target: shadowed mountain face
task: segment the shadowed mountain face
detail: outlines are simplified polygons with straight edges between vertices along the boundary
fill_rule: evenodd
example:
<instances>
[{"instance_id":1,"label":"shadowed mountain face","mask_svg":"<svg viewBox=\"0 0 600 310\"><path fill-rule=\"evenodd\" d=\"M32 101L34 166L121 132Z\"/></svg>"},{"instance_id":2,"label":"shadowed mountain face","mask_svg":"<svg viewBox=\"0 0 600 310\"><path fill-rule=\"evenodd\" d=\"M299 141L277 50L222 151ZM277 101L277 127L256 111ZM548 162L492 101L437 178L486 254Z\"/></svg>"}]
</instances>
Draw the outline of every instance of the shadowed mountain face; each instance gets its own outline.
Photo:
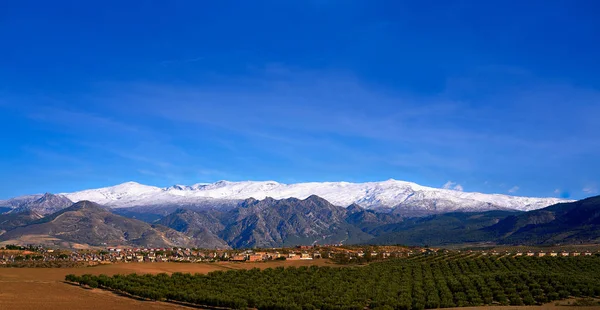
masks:
<instances>
[{"instance_id":1,"label":"shadowed mountain face","mask_svg":"<svg viewBox=\"0 0 600 310\"><path fill-rule=\"evenodd\" d=\"M475 242L494 241L493 235L489 232L482 229L494 225L506 217L514 215L516 212L504 211L489 211L485 212L468 213L456 212L429 216L418 218L411 218L396 224L381 225L370 231L370 233L376 236L371 242L375 244L394 244L417 245L442 245L459 244Z\"/></svg>"},{"instance_id":2,"label":"shadowed mountain face","mask_svg":"<svg viewBox=\"0 0 600 310\"><path fill-rule=\"evenodd\" d=\"M486 231L493 233L500 243L515 244L533 244L582 243L596 243L600 242L600 196L597 196L574 202L557 204L543 209L520 214L508 217L496 224L486 229Z\"/></svg>"},{"instance_id":3,"label":"shadowed mountain face","mask_svg":"<svg viewBox=\"0 0 600 310\"><path fill-rule=\"evenodd\" d=\"M167 247L176 245L187 246L196 245L194 240L174 230L157 225L153 226L144 222L119 216L92 202L83 201L25 226L18 227L7 232L0 237L3 241L28 239L30 243L65 242L92 245L130 245L160 247Z\"/></svg>"},{"instance_id":4,"label":"shadowed mountain face","mask_svg":"<svg viewBox=\"0 0 600 310\"><path fill-rule=\"evenodd\" d=\"M228 244L217 235L225 228L218 218L212 212L205 210L196 212L191 210L183 209L179 209L163 218L157 223L176 230L192 238L204 248L229 248Z\"/></svg>"},{"instance_id":5,"label":"shadowed mountain face","mask_svg":"<svg viewBox=\"0 0 600 310\"><path fill-rule=\"evenodd\" d=\"M390 244L394 243L412 245L438 245L461 244L475 242L485 242L503 244L547 245L562 244L600 243L600 196L574 202L557 204L543 209L527 212L518 212L496 211L473 213L450 213L419 218L410 219L398 224L380 226L368 233L378 236L370 242L380 244Z\"/></svg>"},{"instance_id":6,"label":"shadowed mountain face","mask_svg":"<svg viewBox=\"0 0 600 310\"><path fill-rule=\"evenodd\" d=\"M345 221L346 209L333 205L321 198L313 195L303 200L293 198L278 200L267 198L260 201L253 199L246 200L237 208L228 213L225 230L221 234L222 238L234 247L269 247L285 245L344 242L348 243L366 241L372 237Z\"/></svg>"},{"instance_id":7,"label":"shadowed mountain face","mask_svg":"<svg viewBox=\"0 0 600 310\"><path fill-rule=\"evenodd\" d=\"M360 227L347 221L349 214L356 211L354 222L361 223L360 214L368 212L359 207L348 209L332 205L327 201L317 196L311 196L302 200L294 198L278 200L267 198L263 200L248 199L229 211L210 210L194 211L181 209L163 218L159 223L182 232L189 236L201 239L210 244L227 244L234 248L257 247L271 247L334 243L355 243L368 241L372 236L362 231ZM391 215L386 215L392 218L401 219Z\"/></svg>"},{"instance_id":8,"label":"shadowed mountain face","mask_svg":"<svg viewBox=\"0 0 600 310\"><path fill-rule=\"evenodd\" d=\"M0 214L0 235L9 230L11 230L17 227L26 225L42 218L43 216L33 211L26 211L28 212L14 213L4 214Z\"/></svg>"}]
</instances>

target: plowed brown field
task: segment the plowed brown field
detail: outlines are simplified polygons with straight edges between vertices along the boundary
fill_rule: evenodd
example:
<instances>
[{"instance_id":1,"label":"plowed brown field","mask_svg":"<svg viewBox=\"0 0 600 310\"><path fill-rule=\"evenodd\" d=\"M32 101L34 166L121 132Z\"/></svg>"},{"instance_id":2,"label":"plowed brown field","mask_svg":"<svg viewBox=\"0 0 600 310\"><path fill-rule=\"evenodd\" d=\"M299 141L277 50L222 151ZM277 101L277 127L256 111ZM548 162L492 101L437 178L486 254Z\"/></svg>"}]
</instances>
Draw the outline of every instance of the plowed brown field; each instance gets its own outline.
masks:
<instances>
[{"instance_id":1,"label":"plowed brown field","mask_svg":"<svg viewBox=\"0 0 600 310\"><path fill-rule=\"evenodd\" d=\"M284 266L332 265L326 260L315 260L313 261L283 261L260 263L208 263L204 264L170 263L137 263L104 265L92 267L68 268L0 268L0 310L33 310L44 309L53 310L88 309L92 310L107 309L125 310L138 309L194 309L189 307L163 302L143 301L121 296L101 289L86 289L63 282L65 275L70 274L108 274L106 275L137 273L171 273L176 272L205 273L217 270L261 268ZM555 306L553 303L541 306L519 307L499 307L460 308L465 310L476 309L508 310L567 309L600 309L600 307L579 307Z\"/></svg>"},{"instance_id":2,"label":"plowed brown field","mask_svg":"<svg viewBox=\"0 0 600 310\"><path fill-rule=\"evenodd\" d=\"M22 310L45 309L52 310L91 309L95 310L104 309L147 309L190 309L192 308L161 302L143 301L121 296L101 289L86 289L68 284L63 282L66 274L108 274L106 275L137 273L171 273L175 272L206 273L217 270L262 268L285 266L330 265L327 260L315 260L313 261L282 261L259 263L202 263L198 264L186 263L138 263L102 265L93 267L67 268L0 268L0 310Z\"/></svg>"}]
</instances>

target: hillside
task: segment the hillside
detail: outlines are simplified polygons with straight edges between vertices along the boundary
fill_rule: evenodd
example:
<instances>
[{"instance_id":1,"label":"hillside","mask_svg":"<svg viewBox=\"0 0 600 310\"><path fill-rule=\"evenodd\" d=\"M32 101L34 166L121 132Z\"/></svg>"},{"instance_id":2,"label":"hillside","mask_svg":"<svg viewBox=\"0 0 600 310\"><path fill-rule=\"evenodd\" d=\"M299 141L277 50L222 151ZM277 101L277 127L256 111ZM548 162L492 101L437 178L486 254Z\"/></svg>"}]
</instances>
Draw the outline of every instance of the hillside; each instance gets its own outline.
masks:
<instances>
[{"instance_id":1,"label":"hillside","mask_svg":"<svg viewBox=\"0 0 600 310\"><path fill-rule=\"evenodd\" d=\"M237 208L228 213L228 219L225 230L221 234L224 240L234 247L260 247L287 246L299 244L326 243L353 243L367 240L372 237L345 221L346 209L332 204L322 198L314 195L302 200L293 198L278 200L267 198L263 200L248 199Z\"/></svg>"},{"instance_id":2,"label":"hillside","mask_svg":"<svg viewBox=\"0 0 600 310\"><path fill-rule=\"evenodd\" d=\"M512 211L454 212L411 218L392 212L378 212L353 204L345 208L331 204L323 198L314 195L303 199L292 198L276 200L270 197L262 200L246 199L235 207L224 209L217 208L177 209L152 223L148 223L114 214L111 209L89 202L81 202L45 217L33 211L0 215L0 241L12 240L21 243L41 243L45 242L94 245L184 246L210 248L235 248L274 247L319 244L355 244L360 243L444 246L466 244L521 244L534 245L596 243L600 242L600 196L575 202L558 204L542 209L528 212Z\"/></svg>"},{"instance_id":3,"label":"hillside","mask_svg":"<svg viewBox=\"0 0 600 310\"><path fill-rule=\"evenodd\" d=\"M516 244L533 244L582 243L596 243L600 242L600 196L597 196L574 202L557 204L543 209L511 216L486 229L486 231L493 233L499 240L500 243Z\"/></svg>"},{"instance_id":4,"label":"hillside","mask_svg":"<svg viewBox=\"0 0 600 310\"><path fill-rule=\"evenodd\" d=\"M269 247L333 243L353 243L365 241L373 238L345 220L348 215L347 209L333 205L318 196L312 196L302 200L294 198L278 200L267 198L263 200L248 199L240 203L237 207L227 211L211 210L196 210L180 209L157 222L161 224L182 232L191 237L201 240L203 244L211 245L224 244L235 248L256 247Z\"/></svg>"},{"instance_id":5,"label":"hillside","mask_svg":"<svg viewBox=\"0 0 600 310\"><path fill-rule=\"evenodd\" d=\"M28 212L14 213L4 214L0 214L0 236L7 231L22 226L24 226L42 218L42 215L33 211L26 211Z\"/></svg>"},{"instance_id":6,"label":"hillside","mask_svg":"<svg viewBox=\"0 0 600 310\"><path fill-rule=\"evenodd\" d=\"M473 213L457 212L435 215L419 218L412 218L396 224L382 225L368 232L376 236L370 243L377 244L381 244L426 245L435 246L457 244L462 244L474 242L495 242L495 236L484 228L491 226L512 215L521 212L503 211L489 211Z\"/></svg>"},{"instance_id":7,"label":"hillside","mask_svg":"<svg viewBox=\"0 0 600 310\"><path fill-rule=\"evenodd\" d=\"M36 240L43 242L52 242L56 243L65 242L95 246L106 245L130 245L160 247L168 247L176 245L185 246L195 246L194 240L174 230L159 226L152 226L147 223L113 214L105 208L91 202L83 201L32 223L8 231L0 237L1 241L28 239L32 244Z\"/></svg>"},{"instance_id":8,"label":"hillside","mask_svg":"<svg viewBox=\"0 0 600 310\"><path fill-rule=\"evenodd\" d=\"M381 226L367 232L377 236L369 242L376 244L439 245L462 244L476 242L482 242L500 244L523 245L585 244L590 243L600 243L600 195L575 202L557 204L543 209L526 212L493 211L476 213L449 213L419 218L408 219L401 223Z\"/></svg>"},{"instance_id":9,"label":"hillside","mask_svg":"<svg viewBox=\"0 0 600 310\"><path fill-rule=\"evenodd\" d=\"M193 212L195 211L184 209L179 209L161 219L158 223L183 233L192 238L199 244L206 248L229 248L227 242L220 238L218 235L226 227L211 212L205 211Z\"/></svg>"}]
</instances>

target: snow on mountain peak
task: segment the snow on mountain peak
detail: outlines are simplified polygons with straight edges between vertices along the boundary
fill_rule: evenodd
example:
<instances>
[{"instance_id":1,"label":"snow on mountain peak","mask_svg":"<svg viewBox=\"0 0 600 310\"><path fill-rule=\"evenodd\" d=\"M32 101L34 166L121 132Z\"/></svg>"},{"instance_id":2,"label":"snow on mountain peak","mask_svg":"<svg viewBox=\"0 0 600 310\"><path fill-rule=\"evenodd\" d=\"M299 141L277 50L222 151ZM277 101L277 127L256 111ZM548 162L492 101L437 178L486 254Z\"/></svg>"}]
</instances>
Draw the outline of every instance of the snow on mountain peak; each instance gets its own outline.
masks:
<instances>
[{"instance_id":1,"label":"snow on mountain peak","mask_svg":"<svg viewBox=\"0 0 600 310\"><path fill-rule=\"evenodd\" d=\"M532 210L565 201L557 198L539 198L519 197L495 194L474 193L426 187L410 182L390 179L382 182L352 183L348 182L316 182L285 184L272 181L251 181L233 182L224 180L209 184L199 183L191 186L176 185L165 188L149 186L133 182L129 182L110 187L82 191L63 195L74 201L87 200L117 208L134 206L192 204L200 202L224 200L264 199L269 196L278 199L294 197L304 199L312 195L317 195L337 205L346 207L354 203L367 208L400 208L421 209L438 212L445 211L471 211L497 209Z\"/></svg>"},{"instance_id":2,"label":"snow on mountain peak","mask_svg":"<svg viewBox=\"0 0 600 310\"><path fill-rule=\"evenodd\" d=\"M62 193L61 195L65 196L75 202L85 200L93 201L94 202L111 206L117 204L122 204L131 203L139 199L151 196L158 193L162 192L162 189L157 187L145 185L135 182L127 182L117 185L104 188L86 190L73 193ZM118 201L121 203L114 203Z\"/></svg>"}]
</instances>

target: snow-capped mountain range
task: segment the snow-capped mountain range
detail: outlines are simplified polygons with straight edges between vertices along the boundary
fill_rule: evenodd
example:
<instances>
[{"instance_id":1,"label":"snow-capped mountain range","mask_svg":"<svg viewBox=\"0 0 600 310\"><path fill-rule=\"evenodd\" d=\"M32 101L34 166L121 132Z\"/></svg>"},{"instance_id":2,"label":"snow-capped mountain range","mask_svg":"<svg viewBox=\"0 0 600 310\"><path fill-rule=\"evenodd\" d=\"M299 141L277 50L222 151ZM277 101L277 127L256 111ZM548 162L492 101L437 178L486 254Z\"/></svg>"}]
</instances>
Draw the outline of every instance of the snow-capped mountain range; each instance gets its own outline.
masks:
<instances>
[{"instance_id":1,"label":"snow-capped mountain range","mask_svg":"<svg viewBox=\"0 0 600 310\"><path fill-rule=\"evenodd\" d=\"M185 205L204 204L214 202L216 206L220 202L252 198L261 200L269 196L276 199L291 198L303 199L313 195L317 195L336 205L345 207L355 203L365 208L390 209L401 211L423 211L433 213L456 211L477 211L498 209L528 211L543 208L566 200L555 198L542 198L520 197L496 194L487 194L426 187L414 183L390 179L382 182L351 183L347 182L319 182L284 184L272 181L251 181L237 182L221 181L210 184L202 183L189 186L179 185L163 188L145 185L134 182L129 182L110 187L61 194L74 202L88 200L114 208L166 205Z\"/></svg>"}]
</instances>

